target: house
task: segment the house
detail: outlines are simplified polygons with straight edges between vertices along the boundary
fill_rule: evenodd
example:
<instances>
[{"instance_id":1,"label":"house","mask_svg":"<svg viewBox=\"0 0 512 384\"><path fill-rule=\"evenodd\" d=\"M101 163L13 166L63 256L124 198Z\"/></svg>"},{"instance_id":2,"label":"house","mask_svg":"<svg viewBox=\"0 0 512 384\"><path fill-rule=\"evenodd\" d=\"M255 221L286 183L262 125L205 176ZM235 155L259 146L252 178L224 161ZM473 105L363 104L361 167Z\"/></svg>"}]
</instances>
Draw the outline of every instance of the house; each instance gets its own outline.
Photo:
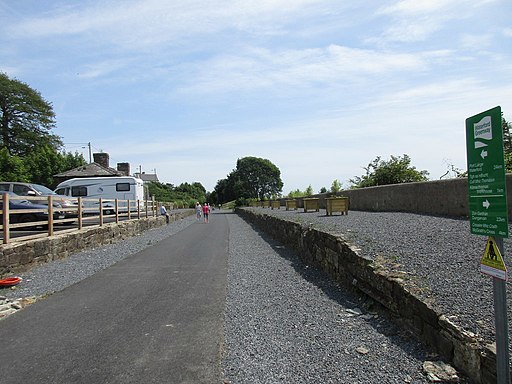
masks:
<instances>
[{"instance_id":1,"label":"house","mask_svg":"<svg viewBox=\"0 0 512 384\"><path fill-rule=\"evenodd\" d=\"M159 180L156 173L151 174L143 172L141 173L135 173L134 176L141 179L145 182L159 182Z\"/></svg>"},{"instance_id":2,"label":"house","mask_svg":"<svg viewBox=\"0 0 512 384\"><path fill-rule=\"evenodd\" d=\"M111 168L109 165L109 157L108 153L93 153L94 162L54 175L55 184L58 184L66 180L74 178L93 177L101 177L124 176L130 176L130 167L129 163L117 163L117 169Z\"/></svg>"}]
</instances>

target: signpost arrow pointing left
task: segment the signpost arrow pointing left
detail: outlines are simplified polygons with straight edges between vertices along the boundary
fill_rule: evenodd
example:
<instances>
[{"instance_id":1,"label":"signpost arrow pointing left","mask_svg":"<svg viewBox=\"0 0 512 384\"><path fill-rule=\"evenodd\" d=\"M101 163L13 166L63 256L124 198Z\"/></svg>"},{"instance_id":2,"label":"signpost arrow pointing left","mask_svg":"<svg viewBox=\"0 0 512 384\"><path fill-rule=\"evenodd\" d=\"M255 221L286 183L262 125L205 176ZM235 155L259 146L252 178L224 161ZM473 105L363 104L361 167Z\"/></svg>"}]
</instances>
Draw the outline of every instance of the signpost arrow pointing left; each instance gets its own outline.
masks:
<instances>
[{"instance_id":1,"label":"signpost arrow pointing left","mask_svg":"<svg viewBox=\"0 0 512 384\"><path fill-rule=\"evenodd\" d=\"M488 152L484 150L483 149L480 155L482 158L483 159L488 156Z\"/></svg>"},{"instance_id":2,"label":"signpost arrow pointing left","mask_svg":"<svg viewBox=\"0 0 512 384\"><path fill-rule=\"evenodd\" d=\"M487 210L489 208L490 204L487 199L483 202L483 208L484 206Z\"/></svg>"}]
</instances>

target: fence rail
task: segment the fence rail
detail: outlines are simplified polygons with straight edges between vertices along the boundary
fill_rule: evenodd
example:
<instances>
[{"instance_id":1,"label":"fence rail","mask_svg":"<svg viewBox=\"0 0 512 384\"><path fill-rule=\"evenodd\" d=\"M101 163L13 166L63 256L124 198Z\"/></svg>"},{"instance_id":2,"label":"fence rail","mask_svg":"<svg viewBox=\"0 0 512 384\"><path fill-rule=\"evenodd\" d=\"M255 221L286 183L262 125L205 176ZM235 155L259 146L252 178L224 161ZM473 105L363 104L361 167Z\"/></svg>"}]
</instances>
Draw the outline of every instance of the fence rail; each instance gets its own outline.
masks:
<instances>
[{"instance_id":1,"label":"fence rail","mask_svg":"<svg viewBox=\"0 0 512 384\"><path fill-rule=\"evenodd\" d=\"M89 228L101 226L107 223L118 223L119 221L134 220L158 216L160 205L165 205L172 209L172 203L157 202L153 199L149 200L92 199L88 198L81 198L71 199L67 197L48 196L47 206L43 208L40 204L32 206L28 201L36 200L40 203L41 197L13 196L6 193L1 195L0 200L2 204L0 211L0 232L2 236L2 244L8 244L14 242L23 241L70 232L79 231L86 227ZM62 204L71 201L72 206Z\"/></svg>"}]
</instances>

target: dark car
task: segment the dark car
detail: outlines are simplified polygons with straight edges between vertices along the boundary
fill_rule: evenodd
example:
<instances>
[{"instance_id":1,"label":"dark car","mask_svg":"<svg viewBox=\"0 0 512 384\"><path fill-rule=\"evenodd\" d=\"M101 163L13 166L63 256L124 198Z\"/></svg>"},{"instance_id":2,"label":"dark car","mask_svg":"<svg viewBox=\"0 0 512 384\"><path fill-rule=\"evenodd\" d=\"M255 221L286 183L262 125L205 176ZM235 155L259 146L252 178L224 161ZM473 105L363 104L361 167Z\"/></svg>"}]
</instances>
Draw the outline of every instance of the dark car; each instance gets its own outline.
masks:
<instances>
[{"instance_id":1,"label":"dark car","mask_svg":"<svg viewBox=\"0 0 512 384\"><path fill-rule=\"evenodd\" d=\"M12 192L0 191L0 209L2 212L0 215L0 221L3 221L3 194L9 194L9 210L14 210L16 211L9 214L9 220L11 224L20 223L38 222L36 221L46 222L37 225L47 225L48 219L48 205L34 204L27 200L18 198L20 197ZM54 219L56 220L65 218L65 214L60 211L55 211L53 214ZM33 213L32 210L39 210Z\"/></svg>"},{"instance_id":2,"label":"dark car","mask_svg":"<svg viewBox=\"0 0 512 384\"><path fill-rule=\"evenodd\" d=\"M53 202L54 209L63 210L68 217L76 217L78 208L78 205L76 201L71 199L64 199L49 188L39 184L18 182L0 182L0 192L5 191L12 192L19 196L25 196L29 197L29 201L35 204L48 205L48 196L51 196L55 198Z\"/></svg>"}]
</instances>

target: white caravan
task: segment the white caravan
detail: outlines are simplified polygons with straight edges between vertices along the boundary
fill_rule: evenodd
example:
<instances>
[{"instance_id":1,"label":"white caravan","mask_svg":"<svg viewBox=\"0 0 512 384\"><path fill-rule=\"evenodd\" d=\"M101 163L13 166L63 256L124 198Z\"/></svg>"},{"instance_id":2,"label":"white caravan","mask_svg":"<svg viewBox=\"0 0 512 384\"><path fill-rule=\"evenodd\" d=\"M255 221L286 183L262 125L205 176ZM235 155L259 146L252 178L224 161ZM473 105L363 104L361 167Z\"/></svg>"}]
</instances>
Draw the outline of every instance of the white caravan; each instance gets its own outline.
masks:
<instances>
[{"instance_id":1,"label":"white caravan","mask_svg":"<svg viewBox=\"0 0 512 384\"><path fill-rule=\"evenodd\" d=\"M103 177L75 178L64 181L56 187L55 192L60 195L76 198L81 197L83 201L84 208L98 208L100 198L106 200L103 204L104 213L109 214L114 212L115 203L114 199L122 200L118 205L122 211L126 211L126 200L130 200L131 210L136 210L136 200L144 201L144 192L143 181L138 178L127 176L121 176L117 177ZM89 209L87 213L93 213ZM141 202L141 209L143 205Z\"/></svg>"}]
</instances>

